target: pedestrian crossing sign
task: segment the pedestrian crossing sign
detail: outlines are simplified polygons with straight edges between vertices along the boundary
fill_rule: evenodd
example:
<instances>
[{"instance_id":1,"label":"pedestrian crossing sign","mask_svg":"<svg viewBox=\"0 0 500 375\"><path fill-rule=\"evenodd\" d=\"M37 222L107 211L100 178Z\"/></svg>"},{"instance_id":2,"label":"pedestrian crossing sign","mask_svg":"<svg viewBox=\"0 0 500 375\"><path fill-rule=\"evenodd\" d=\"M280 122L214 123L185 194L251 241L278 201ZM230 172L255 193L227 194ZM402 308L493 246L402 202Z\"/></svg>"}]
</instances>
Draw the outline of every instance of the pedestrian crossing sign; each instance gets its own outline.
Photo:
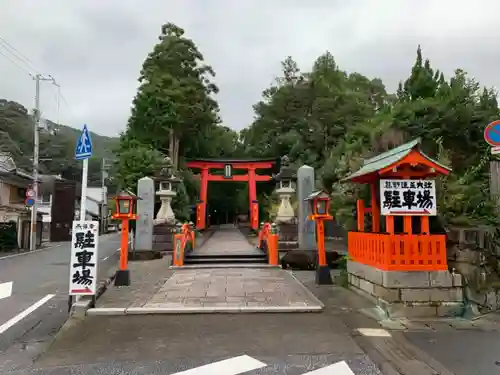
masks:
<instances>
[{"instance_id":1,"label":"pedestrian crossing sign","mask_svg":"<svg viewBox=\"0 0 500 375\"><path fill-rule=\"evenodd\" d=\"M90 158L92 155L92 148L93 150L91 138L86 125L83 126L82 132L79 138L78 138L75 150L75 160L82 160Z\"/></svg>"}]
</instances>

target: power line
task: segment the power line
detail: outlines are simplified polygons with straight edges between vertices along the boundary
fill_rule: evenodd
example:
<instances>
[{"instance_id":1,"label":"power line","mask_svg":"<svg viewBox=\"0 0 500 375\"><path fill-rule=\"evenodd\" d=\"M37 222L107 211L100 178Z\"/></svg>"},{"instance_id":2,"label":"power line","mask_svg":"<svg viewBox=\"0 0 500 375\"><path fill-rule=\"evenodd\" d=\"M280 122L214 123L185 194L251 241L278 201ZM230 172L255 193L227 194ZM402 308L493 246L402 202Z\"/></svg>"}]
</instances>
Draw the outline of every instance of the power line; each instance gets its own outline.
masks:
<instances>
[{"instance_id":1,"label":"power line","mask_svg":"<svg viewBox=\"0 0 500 375\"><path fill-rule=\"evenodd\" d=\"M6 55L0 50L0 55L1 55L10 62L18 68L26 73L30 76L33 77L33 74L28 71L28 70L21 66L13 60Z\"/></svg>"},{"instance_id":2,"label":"power line","mask_svg":"<svg viewBox=\"0 0 500 375\"><path fill-rule=\"evenodd\" d=\"M34 71L35 73L40 74L40 71L34 63L26 55L22 53L4 38L0 36L0 46L3 46L5 50L6 50L22 63L30 70Z\"/></svg>"}]
</instances>

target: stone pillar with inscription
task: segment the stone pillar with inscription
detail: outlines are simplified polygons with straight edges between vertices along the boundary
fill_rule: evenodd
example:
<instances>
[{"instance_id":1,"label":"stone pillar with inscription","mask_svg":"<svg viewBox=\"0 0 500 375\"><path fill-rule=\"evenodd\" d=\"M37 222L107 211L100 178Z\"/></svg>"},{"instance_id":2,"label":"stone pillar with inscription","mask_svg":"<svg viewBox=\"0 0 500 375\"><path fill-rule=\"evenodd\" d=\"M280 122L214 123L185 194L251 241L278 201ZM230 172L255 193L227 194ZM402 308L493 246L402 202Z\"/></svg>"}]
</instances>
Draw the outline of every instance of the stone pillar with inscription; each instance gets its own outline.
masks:
<instances>
[{"instance_id":1,"label":"stone pillar with inscription","mask_svg":"<svg viewBox=\"0 0 500 375\"><path fill-rule=\"evenodd\" d=\"M311 215L309 202L305 200L314 190L315 179L314 172L314 168L304 165L297 170L297 188L298 210L298 247L302 250L313 250L316 248L315 235L315 225L314 221L308 219L308 216Z\"/></svg>"},{"instance_id":2,"label":"stone pillar with inscription","mask_svg":"<svg viewBox=\"0 0 500 375\"><path fill-rule=\"evenodd\" d=\"M147 251L153 249L153 227L154 209L155 197L154 180L148 177L143 177L138 182L137 197L138 195L137 208L137 213L138 219L136 222L136 232L134 248L137 251Z\"/></svg>"}]
</instances>

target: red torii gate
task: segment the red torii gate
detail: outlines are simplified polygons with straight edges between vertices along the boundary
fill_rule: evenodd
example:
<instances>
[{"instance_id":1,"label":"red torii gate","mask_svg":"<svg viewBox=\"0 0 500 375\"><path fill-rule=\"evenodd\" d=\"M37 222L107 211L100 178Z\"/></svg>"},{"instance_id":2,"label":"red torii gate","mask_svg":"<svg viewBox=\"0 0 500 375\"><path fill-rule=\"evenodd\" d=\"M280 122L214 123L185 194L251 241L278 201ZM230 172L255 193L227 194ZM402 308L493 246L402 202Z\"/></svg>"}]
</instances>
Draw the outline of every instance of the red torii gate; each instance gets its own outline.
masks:
<instances>
[{"instance_id":1,"label":"red torii gate","mask_svg":"<svg viewBox=\"0 0 500 375\"><path fill-rule=\"evenodd\" d=\"M232 159L197 159L187 161L187 168L198 169L202 172L197 175L200 179L200 199L197 204L196 219L196 229L206 229L206 211L208 188L208 181L216 181L220 182L225 181L248 182L249 190L249 207L251 228L255 230L259 228L258 206L256 186L256 182L266 182L272 180L272 176L256 174L256 169L272 169L277 162L276 158L268 159L248 159L244 160ZM224 169L224 175L216 175L210 174L210 169ZM248 174L242 175L233 175L233 169L246 170Z\"/></svg>"}]
</instances>

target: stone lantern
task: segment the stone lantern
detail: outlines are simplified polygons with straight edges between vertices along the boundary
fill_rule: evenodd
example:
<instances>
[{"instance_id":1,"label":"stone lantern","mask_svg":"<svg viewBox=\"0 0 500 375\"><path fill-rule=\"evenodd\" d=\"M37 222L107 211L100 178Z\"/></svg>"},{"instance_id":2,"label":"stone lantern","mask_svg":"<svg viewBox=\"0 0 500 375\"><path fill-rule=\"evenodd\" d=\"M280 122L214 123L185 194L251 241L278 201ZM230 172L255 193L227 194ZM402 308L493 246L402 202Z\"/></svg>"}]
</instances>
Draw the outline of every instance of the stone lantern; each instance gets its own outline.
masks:
<instances>
[{"instance_id":1,"label":"stone lantern","mask_svg":"<svg viewBox=\"0 0 500 375\"><path fill-rule=\"evenodd\" d=\"M175 215L172 209L171 204L172 200L176 195L175 187L181 182L181 179L175 176L175 174L172 170L172 165L170 157L164 157L164 165L161 170L158 178L159 182L159 188L155 195L160 196L161 206L156 216L155 221L156 224L160 223L175 224L176 220Z\"/></svg>"},{"instance_id":2,"label":"stone lantern","mask_svg":"<svg viewBox=\"0 0 500 375\"><path fill-rule=\"evenodd\" d=\"M278 195L280 200L280 204L277 215L276 220L277 223L293 223L295 220L295 214L291 202L291 198L295 191L292 184L297 179L293 169L290 165L289 159L286 155L281 158L281 165L280 172L274 176L274 180L277 181L277 187L276 192Z\"/></svg>"}]
</instances>

